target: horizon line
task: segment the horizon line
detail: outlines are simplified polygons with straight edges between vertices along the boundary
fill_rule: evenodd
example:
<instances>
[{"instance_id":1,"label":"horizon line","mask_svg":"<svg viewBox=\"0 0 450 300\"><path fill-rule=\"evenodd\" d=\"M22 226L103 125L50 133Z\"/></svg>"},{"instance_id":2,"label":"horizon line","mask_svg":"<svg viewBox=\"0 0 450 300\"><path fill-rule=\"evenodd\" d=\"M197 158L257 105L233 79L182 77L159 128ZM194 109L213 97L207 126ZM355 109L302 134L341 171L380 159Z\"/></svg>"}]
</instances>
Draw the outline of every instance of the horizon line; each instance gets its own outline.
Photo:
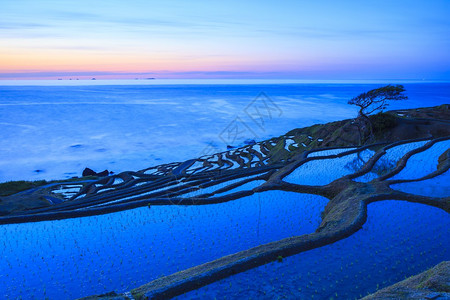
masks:
<instances>
[{"instance_id":1,"label":"horizon line","mask_svg":"<svg viewBox=\"0 0 450 300\"><path fill-rule=\"evenodd\" d=\"M257 78L253 79L245 78L209 78L205 79L199 78L162 78L160 79L82 79L76 80L65 79L67 80L57 79L0 79L0 86L83 86L87 85L92 86L99 85L162 85L191 84L195 85L208 84L409 84L432 83L450 83L450 80L435 80L413 79L291 79Z\"/></svg>"}]
</instances>

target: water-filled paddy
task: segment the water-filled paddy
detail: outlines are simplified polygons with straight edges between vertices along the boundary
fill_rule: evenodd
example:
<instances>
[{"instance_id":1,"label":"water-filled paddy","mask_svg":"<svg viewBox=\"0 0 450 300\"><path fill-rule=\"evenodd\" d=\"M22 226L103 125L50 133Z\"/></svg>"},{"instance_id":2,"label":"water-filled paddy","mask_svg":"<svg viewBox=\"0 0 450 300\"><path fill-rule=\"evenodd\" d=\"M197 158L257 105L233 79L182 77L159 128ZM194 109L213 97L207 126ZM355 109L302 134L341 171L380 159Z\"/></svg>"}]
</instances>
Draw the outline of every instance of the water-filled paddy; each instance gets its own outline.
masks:
<instances>
[{"instance_id":1,"label":"water-filled paddy","mask_svg":"<svg viewBox=\"0 0 450 300\"><path fill-rule=\"evenodd\" d=\"M309 185L326 185L343 176L356 172L362 164L359 161L366 161L375 153L370 150L364 150L359 153L354 153L346 155L342 157L334 158L330 158L310 161L300 166L282 180L291 183ZM327 150L328 151L333 151L332 154L341 153L343 149Z\"/></svg>"},{"instance_id":2,"label":"water-filled paddy","mask_svg":"<svg viewBox=\"0 0 450 300\"><path fill-rule=\"evenodd\" d=\"M15 299L22 295L32 298L69 299L112 291L122 292L138 286L163 275L167 275L217 258L262 244L288 237L313 232L320 222L320 214L327 202L324 197L277 191L270 191L221 204L198 206L154 206L124 211L105 215L57 221L4 225L0 226L1 243L0 248L0 283L1 299Z\"/></svg>"},{"instance_id":3,"label":"water-filled paddy","mask_svg":"<svg viewBox=\"0 0 450 300\"><path fill-rule=\"evenodd\" d=\"M194 197L198 197L198 196L210 193L215 193L219 190L228 186L228 185L235 184L242 182L249 179L257 177L259 175L252 175L254 176L249 176L232 180L224 181L226 182L219 183L190 192L181 195L178 197L187 198ZM250 190L254 187L258 186L258 185L263 183L263 181L259 180L253 180L252 183L246 183L241 185L240 187L244 185L249 188L244 188ZM228 193L229 192L225 192L221 193L218 193L218 196L221 196ZM242 188L236 188L235 191L243 190ZM249 187L251 186L252 188Z\"/></svg>"},{"instance_id":4,"label":"water-filled paddy","mask_svg":"<svg viewBox=\"0 0 450 300\"><path fill-rule=\"evenodd\" d=\"M450 140L446 140L444 141L438 142L433 145L429 149L415 154L408 159L406 166L402 171L391 178L392 179L414 179L419 178L433 172L437 170L438 160L441 155L450 148Z\"/></svg>"},{"instance_id":5,"label":"water-filled paddy","mask_svg":"<svg viewBox=\"0 0 450 300\"><path fill-rule=\"evenodd\" d=\"M314 157L321 156L336 155L345 152L350 151L356 149L354 148L338 148L336 149L331 149L316 151L312 152L307 155L307 157Z\"/></svg>"},{"instance_id":6,"label":"water-filled paddy","mask_svg":"<svg viewBox=\"0 0 450 300\"><path fill-rule=\"evenodd\" d=\"M385 174L395 168L397 161L401 159L406 153L424 145L428 141L420 141L418 142L406 143L387 149L385 154L376 162L371 171L353 180L363 182L368 182Z\"/></svg>"},{"instance_id":7,"label":"water-filled paddy","mask_svg":"<svg viewBox=\"0 0 450 300\"><path fill-rule=\"evenodd\" d=\"M390 285L412 275L419 273L444 260L450 259L450 220L448 213L436 208L420 204L397 201L384 201L370 204L368 208L368 219L362 230L346 239L327 246L284 258L281 263L275 262L241 273L178 297L178 299L250 299L355 299L373 292L380 288Z\"/></svg>"},{"instance_id":8,"label":"water-filled paddy","mask_svg":"<svg viewBox=\"0 0 450 300\"><path fill-rule=\"evenodd\" d=\"M421 181L415 182L409 182L389 185L393 189L405 192L424 196L441 197L448 197L450 194L450 188L449 184L450 180L450 170L445 173L440 175L433 178Z\"/></svg>"}]
</instances>

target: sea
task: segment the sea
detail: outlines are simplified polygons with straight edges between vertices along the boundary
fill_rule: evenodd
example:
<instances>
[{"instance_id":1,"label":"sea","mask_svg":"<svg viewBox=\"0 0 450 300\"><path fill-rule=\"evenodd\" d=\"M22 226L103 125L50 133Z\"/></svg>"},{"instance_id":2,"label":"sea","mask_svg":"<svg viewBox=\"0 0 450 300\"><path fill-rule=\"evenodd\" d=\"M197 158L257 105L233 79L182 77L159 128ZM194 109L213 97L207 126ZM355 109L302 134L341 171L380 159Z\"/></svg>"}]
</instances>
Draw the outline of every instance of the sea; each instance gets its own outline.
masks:
<instances>
[{"instance_id":1,"label":"sea","mask_svg":"<svg viewBox=\"0 0 450 300\"><path fill-rule=\"evenodd\" d=\"M411 81L323 81L267 80L157 80L44 80L0 81L0 182L15 180L47 180L64 179L80 176L84 168L88 167L98 172L106 169L115 173L132 170L136 171L164 163L177 162L227 150L227 146L238 147L252 140L259 141L284 134L289 130L315 124L355 117L358 109L347 104L348 100L362 92L388 84L404 84L409 100L391 103L390 109L412 108L450 103L450 83Z\"/></svg>"}]
</instances>

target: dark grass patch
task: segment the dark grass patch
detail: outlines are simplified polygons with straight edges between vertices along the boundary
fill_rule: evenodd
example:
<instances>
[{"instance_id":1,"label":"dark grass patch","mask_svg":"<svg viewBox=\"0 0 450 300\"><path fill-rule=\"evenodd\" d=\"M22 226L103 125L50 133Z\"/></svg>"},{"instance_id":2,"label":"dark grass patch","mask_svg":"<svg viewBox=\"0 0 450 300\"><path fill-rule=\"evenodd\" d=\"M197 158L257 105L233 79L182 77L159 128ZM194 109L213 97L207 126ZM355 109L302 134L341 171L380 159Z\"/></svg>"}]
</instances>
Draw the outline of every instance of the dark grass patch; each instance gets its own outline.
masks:
<instances>
[{"instance_id":1,"label":"dark grass patch","mask_svg":"<svg viewBox=\"0 0 450 300\"><path fill-rule=\"evenodd\" d=\"M8 196L24 191L34 188L40 187L48 184L59 183L68 183L89 180L96 180L99 178L95 176L84 176L86 177L72 178L66 180L48 181L45 180L29 181L22 180L18 181L11 181L0 183L0 196Z\"/></svg>"},{"instance_id":2,"label":"dark grass patch","mask_svg":"<svg viewBox=\"0 0 450 300\"><path fill-rule=\"evenodd\" d=\"M5 182L0 184L0 196L7 196L12 195L16 193L41 186L42 186L49 183L48 182L44 180L34 181L26 181L23 180L19 181L13 181Z\"/></svg>"}]
</instances>

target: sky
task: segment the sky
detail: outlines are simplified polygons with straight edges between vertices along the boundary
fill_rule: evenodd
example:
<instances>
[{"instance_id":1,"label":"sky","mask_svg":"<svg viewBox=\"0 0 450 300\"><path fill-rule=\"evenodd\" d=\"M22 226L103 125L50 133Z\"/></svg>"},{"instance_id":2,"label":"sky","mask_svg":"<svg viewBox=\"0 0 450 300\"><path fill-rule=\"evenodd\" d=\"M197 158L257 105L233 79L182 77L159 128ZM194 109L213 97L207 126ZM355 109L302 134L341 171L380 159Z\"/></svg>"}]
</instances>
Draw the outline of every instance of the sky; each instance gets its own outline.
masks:
<instances>
[{"instance_id":1,"label":"sky","mask_svg":"<svg viewBox=\"0 0 450 300\"><path fill-rule=\"evenodd\" d=\"M374 0L260 1L247 0L211 1L89 0L0 0L0 79L112 78L234 78L301 79L393 79L450 80L450 0Z\"/></svg>"}]
</instances>

